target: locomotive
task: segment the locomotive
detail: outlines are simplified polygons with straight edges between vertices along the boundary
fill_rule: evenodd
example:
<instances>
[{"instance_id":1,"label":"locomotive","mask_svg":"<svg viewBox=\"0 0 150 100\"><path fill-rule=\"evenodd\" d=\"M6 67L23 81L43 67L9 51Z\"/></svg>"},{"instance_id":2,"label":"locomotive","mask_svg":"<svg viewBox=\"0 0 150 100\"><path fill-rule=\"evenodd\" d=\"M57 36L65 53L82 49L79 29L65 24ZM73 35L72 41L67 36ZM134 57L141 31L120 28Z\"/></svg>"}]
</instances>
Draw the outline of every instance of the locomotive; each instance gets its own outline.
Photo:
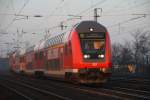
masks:
<instances>
[{"instance_id":1,"label":"locomotive","mask_svg":"<svg viewBox=\"0 0 150 100\"><path fill-rule=\"evenodd\" d=\"M38 44L26 49L26 50L14 52L10 55L10 64L11 70L17 73L23 73L31 75L43 75L48 77L52 77L59 78L67 80L74 82L85 83L103 83L107 81L107 80L111 75L112 62L111 57L111 46L109 34L107 30L104 26L99 23L95 21L81 21L81 22L77 24L70 30L66 32L61 33L46 40Z\"/></svg>"}]
</instances>

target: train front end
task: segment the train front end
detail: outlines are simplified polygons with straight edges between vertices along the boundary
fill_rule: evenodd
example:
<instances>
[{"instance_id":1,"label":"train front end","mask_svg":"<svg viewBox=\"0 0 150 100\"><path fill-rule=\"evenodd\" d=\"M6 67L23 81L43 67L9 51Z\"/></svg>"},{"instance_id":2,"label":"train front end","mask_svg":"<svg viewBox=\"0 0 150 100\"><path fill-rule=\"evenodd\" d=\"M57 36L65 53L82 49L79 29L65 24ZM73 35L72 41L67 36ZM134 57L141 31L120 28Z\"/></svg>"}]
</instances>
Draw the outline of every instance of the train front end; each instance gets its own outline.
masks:
<instances>
[{"instance_id":1,"label":"train front end","mask_svg":"<svg viewBox=\"0 0 150 100\"><path fill-rule=\"evenodd\" d=\"M71 40L72 44L72 49L73 65L73 69L76 70L76 74L74 75L78 80L81 83L103 83L107 81L108 77L110 77L111 73L111 68L112 64L111 59L111 47L109 35L105 27L98 23L94 21L83 21L76 26L72 32Z\"/></svg>"}]
</instances>

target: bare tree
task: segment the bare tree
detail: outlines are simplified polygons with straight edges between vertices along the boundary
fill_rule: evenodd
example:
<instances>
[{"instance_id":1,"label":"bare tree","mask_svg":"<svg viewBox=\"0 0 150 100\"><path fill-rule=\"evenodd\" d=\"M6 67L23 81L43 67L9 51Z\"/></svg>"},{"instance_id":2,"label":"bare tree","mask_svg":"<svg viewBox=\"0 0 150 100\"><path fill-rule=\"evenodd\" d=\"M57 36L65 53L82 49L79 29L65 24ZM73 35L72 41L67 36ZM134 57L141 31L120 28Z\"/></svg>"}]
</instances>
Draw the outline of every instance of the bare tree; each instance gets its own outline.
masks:
<instances>
[{"instance_id":1,"label":"bare tree","mask_svg":"<svg viewBox=\"0 0 150 100\"><path fill-rule=\"evenodd\" d=\"M146 31L145 31L138 30L133 33L132 34L133 40L131 41L125 41L125 43L123 44L113 44L112 47L112 57L113 65L118 65L120 69L121 68L125 68L130 65L131 66L136 66L137 71L144 72L148 69L150 70L150 68L148 68L149 61L150 57L149 58L150 54L150 32Z\"/></svg>"},{"instance_id":2,"label":"bare tree","mask_svg":"<svg viewBox=\"0 0 150 100\"><path fill-rule=\"evenodd\" d=\"M112 47L112 60L114 65L120 65L121 63L120 59L121 57L121 51L122 45L118 43L119 44L113 44Z\"/></svg>"},{"instance_id":3,"label":"bare tree","mask_svg":"<svg viewBox=\"0 0 150 100\"><path fill-rule=\"evenodd\" d=\"M120 75L127 74L129 72L128 67L128 65L132 65L133 61L133 53L131 47L131 43L130 43L126 41L125 40L125 44L118 44L120 43L116 44L113 44L112 47L112 55L113 59L112 57L113 63L114 68L113 66L114 69L112 70L116 73L114 74L122 74Z\"/></svg>"},{"instance_id":4,"label":"bare tree","mask_svg":"<svg viewBox=\"0 0 150 100\"><path fill-rule=\"evenodd\" d=\"M133 53L131 47L131 43L130 43L127 41L124 42L126 43L122 46L121 53L121 64L124 65L128 65L133 63Z\"/></svg>"},{"instance_id":5,"label":"bare tree","mask_svg":"<svg viewBox=\"0 0 150 100\"><path fill-rule=\"evenodd\" d=\"M139 30L136 31L136 32L132 34L133 38L134 38L133 42L133 46L134 54L135 63L137 66L142 65L144 65L145 61L145 58L147 54L150 50L150 46L149 48L150 42L150 37L149 32L143 32Z\"/></svg>"},{"instance_id":6,"label":"bare tree","mask_svg":"<svg viewBox=\"0 0 150 100\"><path fill-rule=\"evenodd\" d=\"M134 61L136 65L137 66L144 66L146 61L146 57L148 53L150 50L150 33L148 31L144 31L138 30L136 32L132 33L133 39L134 37L133 44L134 57Z\"/></svg>"},{"instance_id":7,"label":"bare tree","mask_svg":"<svg viewBox=\"0 0 150 100\"><path fill-rule=\"evenodd\" d=\"M134 63L133 62L133 53L131 48L131 44L130 43L126 41L124 45L122 44L113 44L112 47L112 52L113 64L122 65L126 65Z\"/></svg>"}]
</instances>

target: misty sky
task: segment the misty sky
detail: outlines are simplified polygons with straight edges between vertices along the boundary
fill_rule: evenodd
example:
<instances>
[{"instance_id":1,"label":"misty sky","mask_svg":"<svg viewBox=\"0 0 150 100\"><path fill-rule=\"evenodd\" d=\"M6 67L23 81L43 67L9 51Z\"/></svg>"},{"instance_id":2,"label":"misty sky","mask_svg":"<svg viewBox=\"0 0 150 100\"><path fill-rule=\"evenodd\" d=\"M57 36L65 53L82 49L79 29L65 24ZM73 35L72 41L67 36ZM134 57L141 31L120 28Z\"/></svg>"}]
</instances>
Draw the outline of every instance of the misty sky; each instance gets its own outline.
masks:
<instances>
[{"instance_id":1,"label":"misty sky","mask_svg":"<svg viewBox=\"0 0 150 100\"><path fill-rule=\"evenodd\" d=\"M32 45L37 43L42 39L43 39L45 34L49 29L49 34L54 35L58 34L61 31L59 26L61 22L64 22L64 25L68 26L68 28L69 28L76 23L77 23L83 20L93 20L93 9L96 8L102 8L102 13L100 9L98 10L98 14L101 16L98 18L98 22L99 22L105 26L106 26L109 32L111 39L112 43L116 43L117 42L122 43L127 40L127 41L131 41L132 40L131 33L132 32L136 31L137 29L145 31L149 31L150 29L150 0L0 0L0 56L5 53L7 52L7 48L9 47L9 51L15 49L17 41L20 41L19 45L23 48L28 45ZM40 15L43 17L33 17L36 15ZM80 20L78 16L83 16ZM73 15L77 17L70 16ZM71 19L73 20L68 20Z\"/></svg>"}]
</instances>

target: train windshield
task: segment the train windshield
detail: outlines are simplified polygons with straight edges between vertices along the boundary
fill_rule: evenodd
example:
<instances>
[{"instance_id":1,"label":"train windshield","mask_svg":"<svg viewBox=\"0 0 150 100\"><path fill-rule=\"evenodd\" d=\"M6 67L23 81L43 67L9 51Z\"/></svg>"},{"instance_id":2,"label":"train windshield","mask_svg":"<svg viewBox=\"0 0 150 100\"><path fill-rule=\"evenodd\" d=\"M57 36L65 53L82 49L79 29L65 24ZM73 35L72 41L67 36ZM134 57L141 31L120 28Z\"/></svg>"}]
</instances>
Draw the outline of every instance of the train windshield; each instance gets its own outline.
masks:
<instances>
[{"instance_id":1,"label":"train windshield","mask_svg":"<svg viewBox=\"0 0 150 100\"><path fill-rule=\"evenodd\" d=\"M99 32L101 33L83 33L79 34L81 46L83 54L83 58L86 59L101 59L105 58L105 33L103 32Z\"/></svg>"}]
</instances>

